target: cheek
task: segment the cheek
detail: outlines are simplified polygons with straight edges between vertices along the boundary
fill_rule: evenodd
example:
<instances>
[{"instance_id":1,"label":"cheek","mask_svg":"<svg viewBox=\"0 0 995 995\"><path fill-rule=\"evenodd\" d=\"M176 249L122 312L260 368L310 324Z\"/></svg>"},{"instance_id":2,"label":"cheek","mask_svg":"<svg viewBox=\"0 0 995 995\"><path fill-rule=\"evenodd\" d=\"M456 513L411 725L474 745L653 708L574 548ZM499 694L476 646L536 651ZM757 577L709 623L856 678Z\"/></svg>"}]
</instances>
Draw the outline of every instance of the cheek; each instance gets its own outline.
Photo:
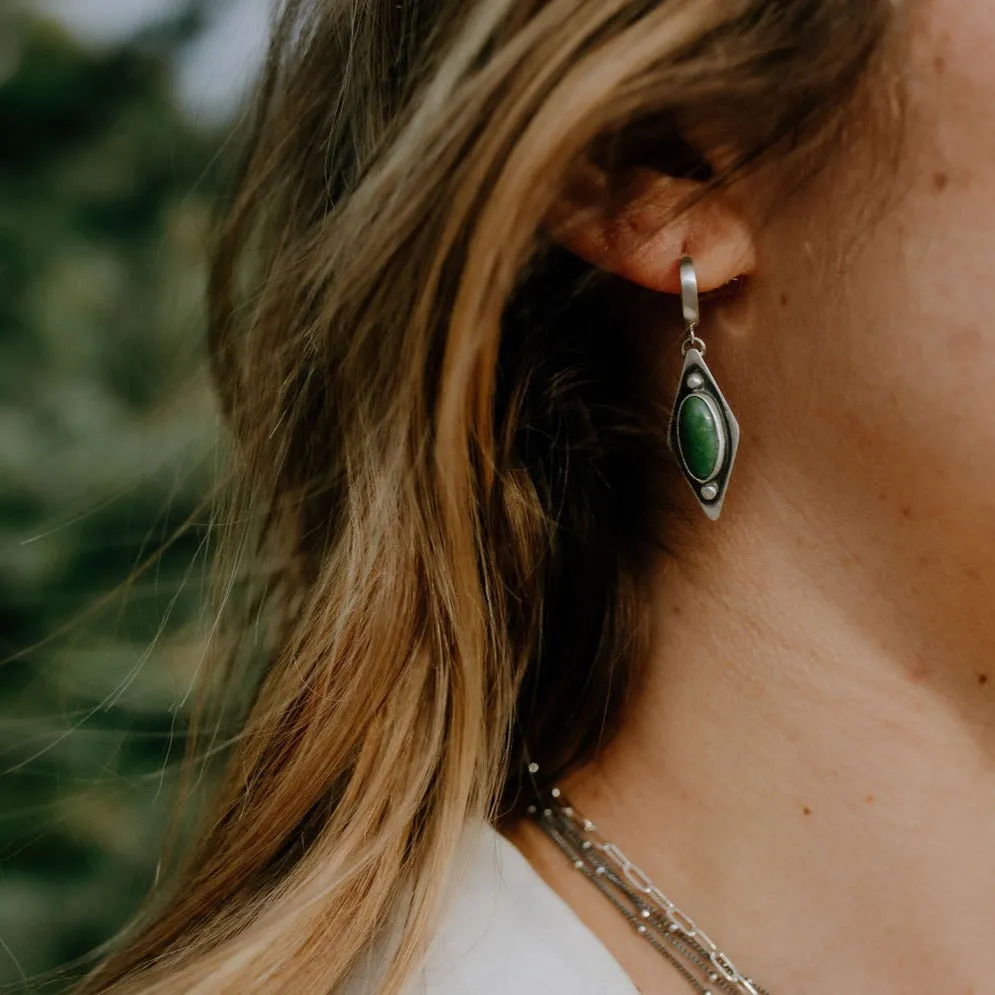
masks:
<instances>
[{"instance_id":1,"label":"cheek","mask_svg":"<svg viewBox=\"0 0 995 995\"><path fill-rule=\"evenodd\" d=\"M857 176L867 174L865 166L853 161L838 188L850 193L852 208L835 201L836 230L845 244L835 247L842 264L835 331L844 331L845 350L820 350L820 361L850 386L842 413L864 438L877 439L876 454L889 457L879 468L906 488L921 488L932 507L982 501L992 513L995 488L995 5L987 0L934 0L918 5L903 68L906 98L896 167L879 162L871 172L887 190L880 209L856 206L876 199L883 188L860 191ZM888 155L877 141L879 160Z\"/></svg>"},{"instance_id":2,"label":"cheek","mask_svg":"<svg viewBox=\"0 0 995 995\"><path fill-rule=\"evenodd\" d=\"M877 507L887 521L914 521L917 542L939 546L960 542L966 550L986 541L995 549L995 3L988 0L936 0L916 5L916 21L901 64L906 98L898 145L874 126L819 176L808 191L781 206L761 238L761 269L767 278L758 311L772 334L758 336L757 386L739 389L755 421L757 438L790 439L783 458L800 467L836 505L860 516Z\"/></svg>"},{"instance_id":3,"label":"cheek","mask_svg":"<svg viewBox=\"0 0 995 995\"><path fill-rule=\"evenodd\" d=\"M877 257L881 263L889 257L902 264L893 271L884 266L878 276L889 291L888 308L904 312L907 320L951 347L955 356L973 360L960 373L980 377L987 362L995 327L990 320L995 304L995 119L995 5L987 0L926 0L915 8L905 72L907 100L896 201L873 240L879 243Z\"/></svg>"}]
</instances>

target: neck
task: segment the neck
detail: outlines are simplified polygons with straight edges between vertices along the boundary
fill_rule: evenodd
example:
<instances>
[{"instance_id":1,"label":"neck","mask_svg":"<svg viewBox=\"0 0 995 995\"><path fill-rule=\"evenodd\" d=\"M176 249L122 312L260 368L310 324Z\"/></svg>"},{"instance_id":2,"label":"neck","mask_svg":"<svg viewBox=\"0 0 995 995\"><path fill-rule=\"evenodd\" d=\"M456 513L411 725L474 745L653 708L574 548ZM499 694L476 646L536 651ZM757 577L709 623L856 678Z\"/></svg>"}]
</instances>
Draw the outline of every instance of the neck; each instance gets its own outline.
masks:
<instances>
[{"instance_id":1,"label":"neck","mask_svg":"<svg viewBox=\"0 0 995 995\"><path fill-rule=\"evenodd\" d=\"M960 561L922 570L921 564L942 563L944 522L908 530L905 541L863 518L837 526L798 520L758 484L742 503L759 521L736 520L696 536L693 555L661 563L654 594L656 629L651 657L621 731L594 762L564 782L569 797L669 895L702 925L744 971L774 992L906 991L995 992L980 951L988 950L995 911L995 612L977 606L986 583ZM592 891L582 902L604 900Z\"/></svg>"}]
</instances>

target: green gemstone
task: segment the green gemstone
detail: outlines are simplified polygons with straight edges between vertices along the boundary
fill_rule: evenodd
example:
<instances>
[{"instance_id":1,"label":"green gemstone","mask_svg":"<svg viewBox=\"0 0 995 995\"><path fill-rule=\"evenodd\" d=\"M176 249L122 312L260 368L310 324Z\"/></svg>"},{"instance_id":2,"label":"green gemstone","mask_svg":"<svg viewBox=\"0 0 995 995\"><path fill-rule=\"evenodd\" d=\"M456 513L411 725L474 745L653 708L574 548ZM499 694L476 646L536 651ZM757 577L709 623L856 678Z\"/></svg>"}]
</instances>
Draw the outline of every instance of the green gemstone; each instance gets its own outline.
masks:
<instances>
[{"instance_id":1,"label":"green gemstone","mask_svg":"<svg viewBox=\"0 0 995 995\"><path fill-rule=\"evenodd\" d=\"M678 432L681 455L690 473L699 480L707 480L717 470L722 448L721 430L711 406L701 394L688 394L681 403L678 418Z\"/></svg>"}]
</instances>

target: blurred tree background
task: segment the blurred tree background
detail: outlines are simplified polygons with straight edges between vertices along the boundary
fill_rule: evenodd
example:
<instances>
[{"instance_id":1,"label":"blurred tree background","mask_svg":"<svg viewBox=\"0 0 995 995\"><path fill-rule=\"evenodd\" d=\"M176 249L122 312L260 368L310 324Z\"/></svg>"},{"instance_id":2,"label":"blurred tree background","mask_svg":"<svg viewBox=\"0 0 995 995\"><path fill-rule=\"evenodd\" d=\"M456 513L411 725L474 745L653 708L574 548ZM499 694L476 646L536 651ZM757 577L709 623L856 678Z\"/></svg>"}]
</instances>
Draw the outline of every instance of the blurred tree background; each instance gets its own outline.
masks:
<instances>
[{"instance_id":1,"label":"blurred tree background","mask_svg":"<svg viewBox=\"0 0 995 995\"><path fill-rule=\"evenodd\" d=\"M183 750L188 692L204 615L208 534L200 508L213 479L213 448L218 428L204 369L201 316L209 216L221 185L216 171L222 135L185 117L174 97L170 65L177 51L198 31L202 16L192 4L167 22L113 47L86 48L36 11L0 6L0 638L0 991L56 991L67 982L44 974L87 953L120 928L153 880L157 850L171 808L171 768ZM193 525L143 572L137 570L189 519Z\"/></svg>"}]
</instances>

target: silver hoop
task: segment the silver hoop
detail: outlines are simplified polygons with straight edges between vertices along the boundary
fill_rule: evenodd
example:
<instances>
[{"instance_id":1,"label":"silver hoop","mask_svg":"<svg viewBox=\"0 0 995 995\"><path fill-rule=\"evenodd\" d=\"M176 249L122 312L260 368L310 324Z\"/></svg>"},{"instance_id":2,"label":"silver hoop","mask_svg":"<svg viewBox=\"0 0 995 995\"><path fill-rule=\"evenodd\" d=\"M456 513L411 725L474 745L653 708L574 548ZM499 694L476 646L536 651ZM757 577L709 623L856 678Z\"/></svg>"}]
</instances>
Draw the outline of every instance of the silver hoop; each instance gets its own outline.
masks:
<instances>
[{"instance_id":1,"label":"silver hoop","mask_svg":"<svg viewBox=\"0 0 995 995\"><path fill-rule=\"evenodd\" d=\"M679 266L682 309L683 318L686 324L687 337L681 347L682 356L686 355L689 348L697 348L703 358L706 351L705 341L696 336L694 331L700 320L699 298L696 274L693 262L690 256L686 255L680 259Z\"/></svg>"},{"instance_id":2,"label":"silver hoop","mask_svg":"<svg viewBox=\"0 0 995 995\"><path fill-rule=\"evenodd\" d=\"M692 330L698 324L700 319L698 285L694 265L690 256L686 255L681 258L679 263L681 294L683 318Z\"/></svg>"}]
</instances>

